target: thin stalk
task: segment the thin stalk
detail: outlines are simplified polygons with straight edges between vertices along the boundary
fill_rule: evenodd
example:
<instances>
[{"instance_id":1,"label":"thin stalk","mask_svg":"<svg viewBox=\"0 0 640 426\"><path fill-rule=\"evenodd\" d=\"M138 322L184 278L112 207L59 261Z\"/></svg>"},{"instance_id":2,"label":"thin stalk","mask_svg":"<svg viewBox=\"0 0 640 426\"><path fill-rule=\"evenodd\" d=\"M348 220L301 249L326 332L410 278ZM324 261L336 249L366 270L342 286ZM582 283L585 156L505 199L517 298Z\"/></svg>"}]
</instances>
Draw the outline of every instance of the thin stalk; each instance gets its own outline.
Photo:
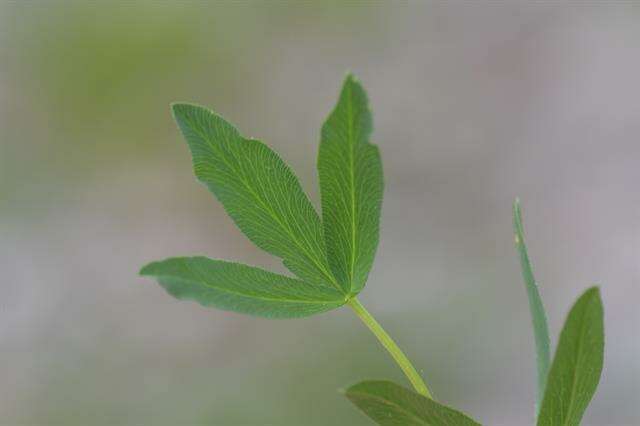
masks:
<instances>
[{"instance_id":1,"label":"thin stalk","mask_svg":"<svg viewBox=\"0 0 640 426\"><path fill-rule=\"evenodd\" d=\"M433 398L427 386L415 368L406 356L394 341L374 318L359 301L355 296L348 303L357 315L376 337L393 358L398 365L402 370L417 392L433 400Z\"/></svg>"}]
</instances>

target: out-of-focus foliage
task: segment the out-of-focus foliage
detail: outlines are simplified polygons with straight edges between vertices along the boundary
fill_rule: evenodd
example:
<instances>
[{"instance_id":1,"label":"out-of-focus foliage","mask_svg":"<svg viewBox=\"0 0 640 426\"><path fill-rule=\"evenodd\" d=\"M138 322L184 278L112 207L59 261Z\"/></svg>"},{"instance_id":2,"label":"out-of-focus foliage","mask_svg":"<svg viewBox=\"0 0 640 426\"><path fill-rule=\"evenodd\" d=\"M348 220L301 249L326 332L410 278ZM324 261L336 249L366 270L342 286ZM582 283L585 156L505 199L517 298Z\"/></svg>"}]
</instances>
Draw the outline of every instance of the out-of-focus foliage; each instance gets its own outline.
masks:
<instances>
[{"instance_id":1,"label":"out-of-focus foliage","mask_svg":"<svg viewBox=\"0 0 640 426\"><path fill-rule=\"evenodd\" d=\"M547 384L537 423L540 426L551 426L560 424L571 426L578 426L595 392L599 382L602 370L604 353L604 336L603 309L598 288L594 287L585 292L576 302L570 312L561 333L552 366L550 370Z\"/></svg>"},{"instance_id":2,"label":"out-of-focus foliage","mask_svg":"<svg viewBox=\"0 0 640 426\"><path fill-rule=\"evenodd\" d=\"M384 426L480 426L479 424L464 414L424 396L391 382L385 381L365 381L352 386L345 393L348 399L378 424Z\"/></svg>"},{"instance_id":3,"label":"out-of-focus foliage","mask_svg":"<svg viewBox=\"0 0 640 426\"><path fill-rule=\"evenodd\" d=\"M539 292L538 285L535 279L524 236L524 229L522 221L522 214L519 200L516 200L513 205L513 217L514 235L515 243L518 253L530 309L536 347L537 377L537 393L535 409L537 415L544 396L545 387L550 365L550 344L549 333L546 314L542 300Z\"/></svg>"}]
</instances>

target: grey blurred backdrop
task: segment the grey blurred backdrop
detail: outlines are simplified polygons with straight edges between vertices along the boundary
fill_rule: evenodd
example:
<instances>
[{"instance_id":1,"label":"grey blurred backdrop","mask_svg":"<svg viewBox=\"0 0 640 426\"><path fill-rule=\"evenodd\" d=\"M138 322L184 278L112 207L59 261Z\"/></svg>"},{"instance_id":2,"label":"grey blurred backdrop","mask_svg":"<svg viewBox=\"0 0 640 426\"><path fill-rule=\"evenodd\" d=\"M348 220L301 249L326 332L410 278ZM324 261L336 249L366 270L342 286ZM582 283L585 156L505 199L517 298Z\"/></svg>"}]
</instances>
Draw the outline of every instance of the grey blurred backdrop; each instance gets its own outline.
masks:
<instances>
[{"instance_id":1,"label":"grey blurred backdrop","mask_svg":"<svg viewBox=\"0 0 640 426\"><path fill-rule=\"evenodd\" d=\"M192 101L215 108L248 135L264 140L290 163L317 205L316 156L320 125L332 107L347 69L357 74L369 90L375 121L374 139L382 150L386 181L380 248L362 300L408 353L440 400L461 408L488 425L531 425L535 385L535 363L528 307L513 246L510 203L518 195L523 202L530 252L548 311L554 344L569 306L588 285L601 284L606 313L606 360L601 386L584 420L586 425L631 425L640 423L639 279L640 275L640 102L640 3L310 2L161 3L157 2L1 2L0 12L0 425L369 425L337 390L364 378L406 380L363 325L346 309L298 321L267 321L204 308L169 297L157 284L137 276L138 268L148 261L173 255L204 254L284 271L277 260L259 251L237 229L216 200L193 177L188 151L171 119L168 106L171 101Z\"/></svg>"}]
</instances>

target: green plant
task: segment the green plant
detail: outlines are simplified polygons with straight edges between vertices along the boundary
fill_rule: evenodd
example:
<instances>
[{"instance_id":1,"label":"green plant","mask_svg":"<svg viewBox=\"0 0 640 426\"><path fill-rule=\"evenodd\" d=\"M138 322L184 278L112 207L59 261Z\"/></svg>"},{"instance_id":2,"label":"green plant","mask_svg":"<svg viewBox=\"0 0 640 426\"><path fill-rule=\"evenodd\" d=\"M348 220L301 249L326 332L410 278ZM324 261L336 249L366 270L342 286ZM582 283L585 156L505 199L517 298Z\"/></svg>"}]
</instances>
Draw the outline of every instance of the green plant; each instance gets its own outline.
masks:
<instances>
[{"instance_id":1,"label":"green plant","mask_svg":"<svg viewBox=\"0 0 640 426\"><path fill-rule=\"evenodd\" d=\"M352 75L347 75L336 106L322 127L318 161L322 214L320 218L293 173L278 155L261 142L246 138L220 116L201 106L181 103L172 106L174 116L190 148L196 177L211 190L246 236L260 248L282 259L284 264L297 278L276 274L256 267L202 257L179 257L151 263L142 268L141 275L154 277L173 297L198 301L202 305L270 318L294 318L308 316L348 305L372 332L397 363L413 386L413 391L390 382L367 381L348 388L344 393L352 402L376 422L383 425L473 425L478 424L462 413L436 402L426 384L404 353L356 297L364 287L377 250L383 186L383 176L379 150L368 141L373 127L366 92ZM539 425L577 425L597 385L602 362L602 311L597 290L591 289L580 298L572 310L562 333L555 360L549 374L549 341L545 315L533 276L524 243L519 206L516 202L514 213L516 236L533 317L538 357Z\"/></svg>"}]
</instances>

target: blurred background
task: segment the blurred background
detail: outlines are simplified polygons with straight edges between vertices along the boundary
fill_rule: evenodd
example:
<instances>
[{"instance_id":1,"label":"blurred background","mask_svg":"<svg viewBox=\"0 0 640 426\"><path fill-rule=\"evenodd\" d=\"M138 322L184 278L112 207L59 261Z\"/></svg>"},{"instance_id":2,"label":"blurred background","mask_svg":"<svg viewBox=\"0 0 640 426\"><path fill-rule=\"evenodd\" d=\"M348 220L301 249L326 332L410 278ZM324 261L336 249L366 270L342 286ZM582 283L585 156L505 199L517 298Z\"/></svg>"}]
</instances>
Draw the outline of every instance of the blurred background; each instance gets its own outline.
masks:
<instances>
[{"instance_id":1,"label":"blurred background","mask_svg":"<svg viewBox=\"0 0 640 426\"><path fill-rule=\"evenodd\" d=\"M141 264L173 255L203 254L285 271L278 260L258 250L237 229L216 200L193 176L188 150L169 114L170 101L191 101L210 106L236 124L243 134L264 140L289 162L318 206L316 157L320 126L332 108L347 69L358 75L368 90L374 114L374 139L383 153L386 183L380 248L362 300L413 360L438 398L469 413L487 425L531 425L535 387L535 359L529 312L511 232L511 204L516 195L522 199L530 251L548 313L554 345L569 307L586 287L599 282L605 303L607 341L605 367L599 390L584 420L584 425L634 425L640 423L639 281L640 277L640 110L638 86L640 71L640 9L637 2L514 2L219 2L0 2L0 425L368 425L368 421L337 390L366 378L391 379L409 385L369 331L346 309L298 321L269 321L209 309L169 297L156 283L136 276Z\"/></svg>"}]
</instances>

